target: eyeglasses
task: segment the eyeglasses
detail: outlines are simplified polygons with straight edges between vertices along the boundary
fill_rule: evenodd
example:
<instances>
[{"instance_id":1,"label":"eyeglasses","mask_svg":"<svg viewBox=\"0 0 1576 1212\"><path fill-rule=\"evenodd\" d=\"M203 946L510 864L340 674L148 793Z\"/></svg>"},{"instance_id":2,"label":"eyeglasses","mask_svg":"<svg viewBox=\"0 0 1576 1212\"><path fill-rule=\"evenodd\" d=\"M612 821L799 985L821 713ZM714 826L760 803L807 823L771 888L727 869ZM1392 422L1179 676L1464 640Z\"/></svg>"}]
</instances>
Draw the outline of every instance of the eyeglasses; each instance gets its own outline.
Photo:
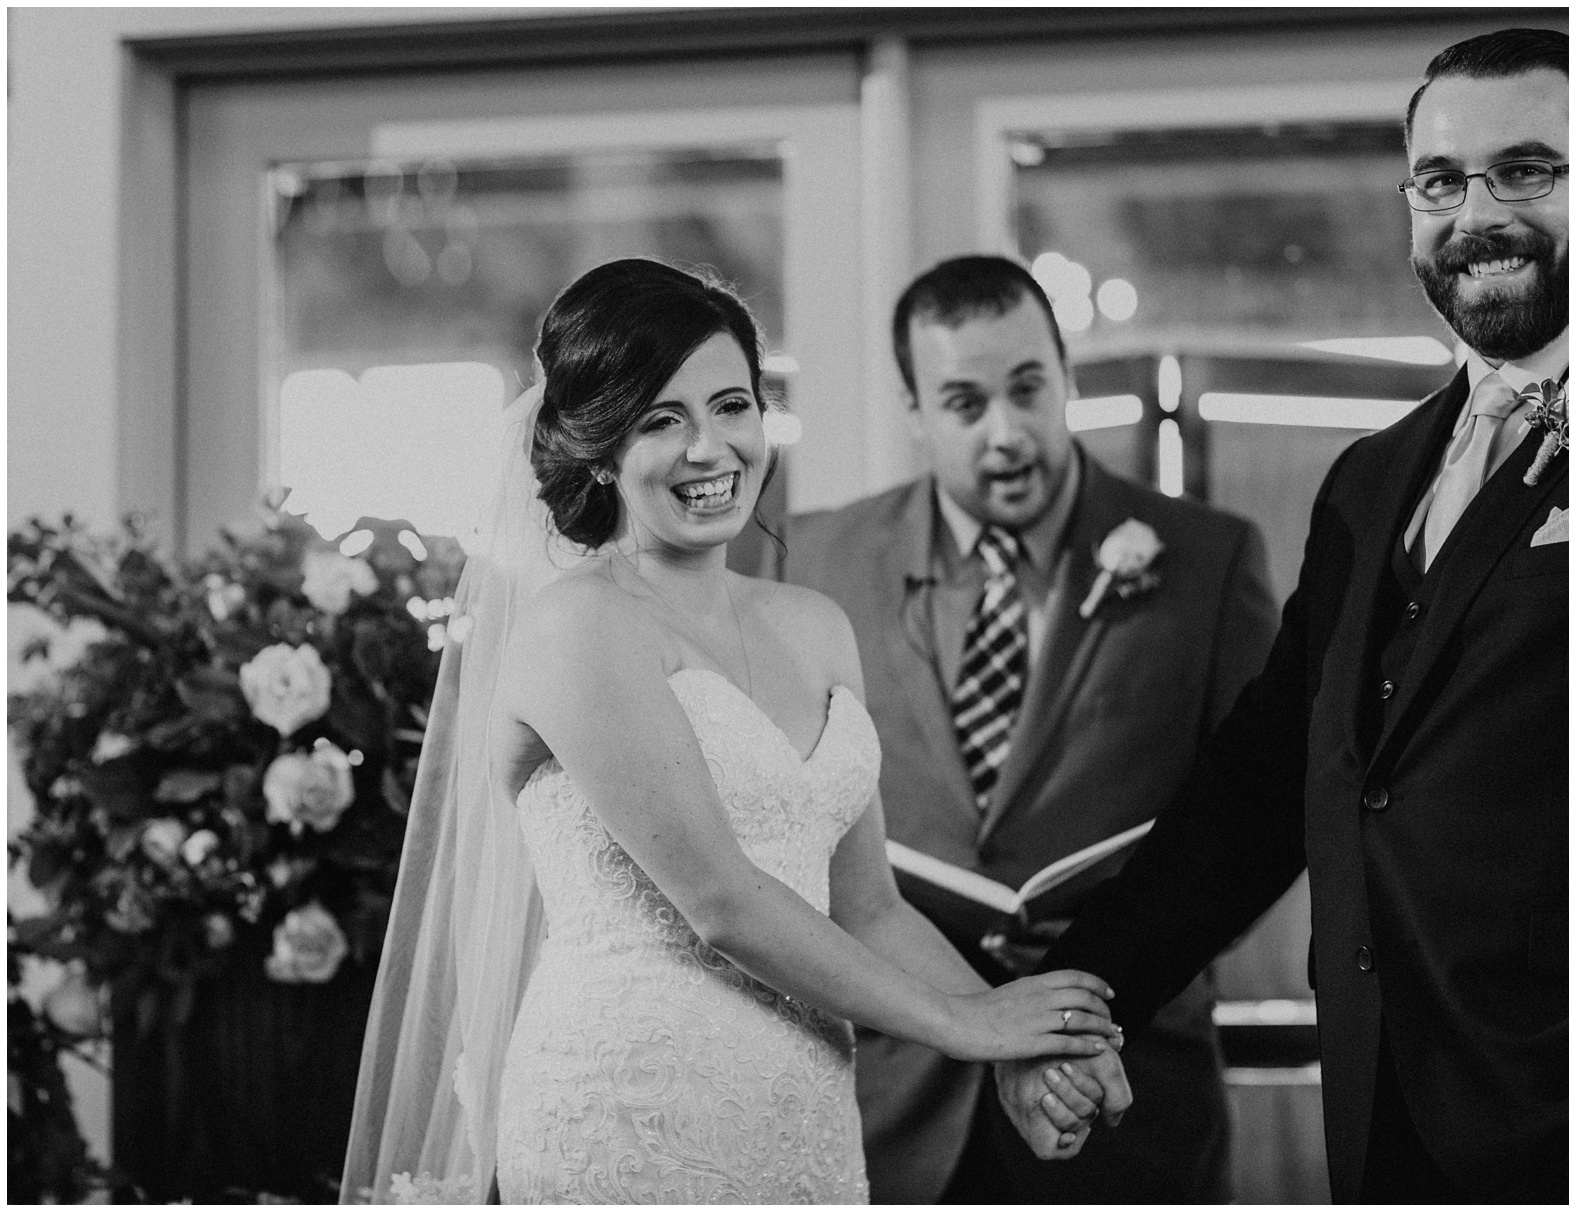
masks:
<instances>
[{"instance_id":1,"label":"eyeglasses","mask_svg":"<svg viewBox=\"0 0 1576 1212\"><path fill-rule=\"evenodd\" d=\"M1452 210L1464 204L1469 180L1482 177L1492 197L1501 202L1518 202L1536 199L1552 193L1557 177L1569 172L1569 164L1555 165L1543 160L1513 160L1492 165L1482 173L1464 173L1457 170L1436 170L1419 173L1401 182L1397 189L1406 195L1412 209L1424 212L1439 212Z\"/></svg>"}]
</instances>

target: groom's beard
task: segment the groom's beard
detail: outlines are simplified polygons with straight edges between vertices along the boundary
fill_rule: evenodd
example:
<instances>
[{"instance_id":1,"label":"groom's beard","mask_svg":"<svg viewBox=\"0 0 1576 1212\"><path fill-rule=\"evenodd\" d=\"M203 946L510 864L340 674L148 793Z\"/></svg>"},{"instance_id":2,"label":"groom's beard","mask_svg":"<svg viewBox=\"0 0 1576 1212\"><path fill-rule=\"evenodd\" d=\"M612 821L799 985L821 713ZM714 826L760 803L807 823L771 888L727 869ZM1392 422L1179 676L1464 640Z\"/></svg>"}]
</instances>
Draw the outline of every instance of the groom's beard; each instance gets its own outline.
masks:
<instances>
[{"instance_id":1,"label":"groom's beard","mask_svg":"<svg viewBox=\"0 0 1576 1212\"><path fill-rule=\"evenodd\" d=\"M1468 346L1490 360L1516 361L1538 351L1561 334L1568 325L1568 257L1558 252L1552 239L1535 230L1517 237L1501 234L1491 236L1463 235L1455 238L1431 257L1412 256L1412 266L1433 306ZM1522 256L1534 264L1537 272L1526 290L1485 291L1473 301L1460 299L1458 276L1467 274L1472 263Z\"/></svg>"}]
</instances>

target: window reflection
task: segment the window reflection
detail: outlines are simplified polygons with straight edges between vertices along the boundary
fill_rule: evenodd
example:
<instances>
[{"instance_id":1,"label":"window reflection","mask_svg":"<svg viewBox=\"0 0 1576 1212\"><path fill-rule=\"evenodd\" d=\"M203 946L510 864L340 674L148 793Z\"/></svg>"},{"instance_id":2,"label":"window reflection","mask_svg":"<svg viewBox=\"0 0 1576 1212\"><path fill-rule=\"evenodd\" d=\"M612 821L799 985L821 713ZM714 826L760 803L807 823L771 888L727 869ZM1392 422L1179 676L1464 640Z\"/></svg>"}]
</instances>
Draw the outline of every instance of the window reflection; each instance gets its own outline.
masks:
<instances>
[{"instance_id":1,"label":"window reflection","mask_svg":"<svg viewBox=\"0 0 1576 1212\"><path fill-rule=\"evenodd\" d=\"M1400 125L1384 122L1020 134L1013 139L1018 247L1082 318L1085 311L1072 300L1093 296L1086 324L1070 326L1073 348L1093 358L1117 350L1204 341L1242 346L1323 339L1444 334L1408 268L1409 218L1405 205L1395 206L1393 179L1405 159Z\"/></svg>"},{"instance_id":2,"label":"window reflection","mask_svg":"<svg viewBox=\"0 0 1576 1212\"><path fill-rule=\"evenodd\" d=\"M782 160L776 145L559 155L454 164L445 161L288 164L268 174L272 201L272 286L264 364L265 390L273 407L277 480L292 491L287 508L311 511L314 526L334 538L364 516L407 519L422 533L454 534L472 521L489 480L480 474L495 427L482 423L532 380L532 348L542 316L559 290L584 271L611 258L648 255L716 275L733 285L753 308L769 349L781 347L783 328ZM768 360L768 387L779 392L791 358Z\"/></svg>"}]
</instances>

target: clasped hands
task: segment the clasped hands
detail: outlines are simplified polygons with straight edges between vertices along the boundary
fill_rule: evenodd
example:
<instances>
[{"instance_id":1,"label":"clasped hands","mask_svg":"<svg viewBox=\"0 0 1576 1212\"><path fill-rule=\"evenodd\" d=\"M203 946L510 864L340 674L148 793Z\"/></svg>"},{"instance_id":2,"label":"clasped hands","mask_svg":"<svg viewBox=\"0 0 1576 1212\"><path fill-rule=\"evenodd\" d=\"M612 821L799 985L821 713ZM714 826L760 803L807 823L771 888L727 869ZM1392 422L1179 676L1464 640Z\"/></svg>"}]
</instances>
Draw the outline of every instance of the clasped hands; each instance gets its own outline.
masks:
<instances>
[{"instance_id":1,"label":"clasped hands","mask_svg":"<svg viewBox=\"0 0 1576 1212\"><path fill-rule=\"evenodd\" d=\"M1063 1160L1079 1153L1097 1117L1115 1127L1134 1100L1118 1053L1123 1043L1120 1028L1110 1026L1108 1011L1104 1024L1089 1024L1080 1016L1070 1016L1064 1029L1070 1034L1091 1037L1100 1048L1086 1055L1054 1056L999 1061L994 1065L997 1093L1005 1113L1036 1156L1042 1160ZM1100 993L1107 998L1115 995L1101 983Z\"/></svg>"}]
</instances>

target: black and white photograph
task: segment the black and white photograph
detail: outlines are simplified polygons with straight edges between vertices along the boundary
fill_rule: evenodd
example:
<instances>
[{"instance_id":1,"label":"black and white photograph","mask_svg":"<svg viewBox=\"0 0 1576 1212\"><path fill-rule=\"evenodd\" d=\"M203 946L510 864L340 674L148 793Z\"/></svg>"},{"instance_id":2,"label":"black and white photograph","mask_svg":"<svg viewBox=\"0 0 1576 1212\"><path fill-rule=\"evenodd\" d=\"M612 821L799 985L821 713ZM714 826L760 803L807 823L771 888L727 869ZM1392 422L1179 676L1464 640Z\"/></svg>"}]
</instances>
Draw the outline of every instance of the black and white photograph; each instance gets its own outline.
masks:
<instances>
[{"instance_id":1,"label":"black and white photograph","mask_svg":"<svg viewBox=\"0 0 1576 1212\"><path fill-rule=\"evenodd\" d=\"M17 7L7 8L8 1202L15 1204L1565 1204L1569 1201L1569 8L647 6Z\"/></svg>"}]
</instances>

